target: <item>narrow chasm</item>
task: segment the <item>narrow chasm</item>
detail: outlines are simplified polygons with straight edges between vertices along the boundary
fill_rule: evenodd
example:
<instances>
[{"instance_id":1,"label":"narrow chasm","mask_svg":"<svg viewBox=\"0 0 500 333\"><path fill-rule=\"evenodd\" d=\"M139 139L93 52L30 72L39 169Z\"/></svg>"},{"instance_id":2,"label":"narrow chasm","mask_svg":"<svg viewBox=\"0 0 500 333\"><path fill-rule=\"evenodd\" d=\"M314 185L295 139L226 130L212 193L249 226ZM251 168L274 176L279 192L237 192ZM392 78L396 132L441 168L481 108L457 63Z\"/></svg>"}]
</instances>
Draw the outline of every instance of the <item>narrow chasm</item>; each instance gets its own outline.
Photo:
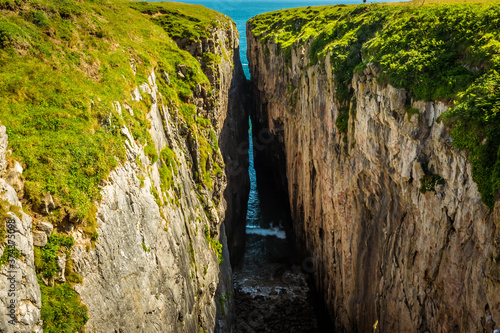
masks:
<instances>
[{"instance_id":1,"label":"narrow chasm","mask_svg":"<svg viewBox=\"0 0 500 333\"><path fill-rule=\"evenodd\" d=\"M323 332L324 321L318 313L324 313L316 305L310 277L313 268L307 258L301 260L296 256L293 245L293 237L287 196L274 181L281 182L272 171L266 169L264 146L276 144L276 138L265 129L253 127L250 121L249 140L249 162L250 190L246 220L246 240L244 253L240 261L235 265L234 274L235 327L237 332Z\"/></svg>"}]
</instances>

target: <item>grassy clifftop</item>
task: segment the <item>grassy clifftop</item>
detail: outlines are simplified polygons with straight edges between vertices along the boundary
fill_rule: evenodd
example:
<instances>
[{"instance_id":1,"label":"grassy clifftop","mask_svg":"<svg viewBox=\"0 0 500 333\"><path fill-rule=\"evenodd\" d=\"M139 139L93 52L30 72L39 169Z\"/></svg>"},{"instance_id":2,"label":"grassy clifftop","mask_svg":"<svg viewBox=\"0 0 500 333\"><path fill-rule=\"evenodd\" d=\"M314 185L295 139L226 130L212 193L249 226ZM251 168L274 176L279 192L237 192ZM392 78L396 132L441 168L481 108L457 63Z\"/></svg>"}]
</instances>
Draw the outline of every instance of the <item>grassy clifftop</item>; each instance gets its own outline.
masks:
<instances>
[{"instance_id":1,"label":"grassy clifftop","mask_svg":"<svg viewBox=\"0 0 500 333\"><path fill-rule=\"evenodd\" d=\"M57 225L66 219L85 231L89 238L96 239L96 203L100 200L99 186L113 168L126 159L125 139L120 130L126 124L138 144L143 145L151 163L161 158L166 166L176 159L165 150L158 156L148 129L150 125L146 117L152 103L147 95L140 101L132 100L131 93L155 71L159 90L167 107L178 115L191 134L198 138L203 160L209 153L217 154L218 147L210 121L197 116L192 92L201 87L205 88L209 96L213 93L209 80L203 72L200 62L187 52L180 49L173 39L184 38L196 41L210 36L214 28L233 24L228 17L200 6L161 2L149 3L103 0L0 0L0 123L6 126L12 153L8 158L20 162L24 168L25 190L22 207L38 220L47 220ZM73 332L81 328L87 319L86 310L70 286L82 281L74 272L69 259L66 269L66 283L49 286L42 281L52 277L58 269L55 263L59 254L68 252L75 241L70 237L54 233L46 246L35 250L35 262L39 275L42 292L42 318L45 332ZM42 201L49 193L53 197L55 207L48 216L40 208ZM123 110L120 115L115 102L129 106L133 113ZM210 175L200 176L205 186L210 187ZM203 63L211 62L214 67L219 59L212 57ZM184 74L178 75L180 64L185 65ZM162 175L162 180L170 181L168 175Z\"/></svg>"},{"instance_id":2,"label":"grassy clifftop","mask_svg":"<svg viewBox=\"0 0 500 333\"><path fill-rule=\"evenodd\" d=\"M452 135L455 147L468 150L473 167L473 175L486 205L493 207L496 195L500 187L500 53L500 4L496 2L437 4L428 6L411 2L407 4L311 7L279 11L260 15L250 20L249 25L252 32L264 44L270 40L277 43L286 61L290 62L293 48L300 44L310 44L309 65L313 66L329 55L337 85L337 97L341 103L349 103L352 93L348 88L355 71L361 72L368 63L373 63L381 69L378 78L379 82L406 88L414 99L431 100L442 100L453 106L442 118L452 126Z\"/></svg>"},{"instance_id":3,"label":"grassy clifftop","mask_svg":"<svg viewBox=\"0 0 500 333\"><path fill-rule=\"evenodd\" d=\"M170 85L162 85L161 91L171 105L181 110L188 123L192 124L193 107L187 102L198 82L210 90L208 80L200 69L200 64L188 53L179 49L170 37L182 34L195 38L203 36L212 27L222 22L230 22L227 17L200 6L181 5L174 3L158 3L150 5L140 3L109 1L42 1L0 0L0 120L7 128L14 159L21 161L26 169L26 200L36 207L45 193L50 192L61 209L56 212L81 220L92 217L92 202L99 198L98 184L124 156L124 142L119 130L123 122L129 125L136 140L144 145L153 146L147 131L146 114L150 105L149 100L131 101L130 92L145 81L154 67L158 73L170 73ZM112 105L115 100L130 105L134 110L134 117L125 112L121 120ZM157 25L172 15L180 17L172 32L167 25ZM182 63L188 67L187 78L182 79L175 75L177 66ZM149 149L152 160L156 159L154 149Z\"/></svg>"}]
</instances>

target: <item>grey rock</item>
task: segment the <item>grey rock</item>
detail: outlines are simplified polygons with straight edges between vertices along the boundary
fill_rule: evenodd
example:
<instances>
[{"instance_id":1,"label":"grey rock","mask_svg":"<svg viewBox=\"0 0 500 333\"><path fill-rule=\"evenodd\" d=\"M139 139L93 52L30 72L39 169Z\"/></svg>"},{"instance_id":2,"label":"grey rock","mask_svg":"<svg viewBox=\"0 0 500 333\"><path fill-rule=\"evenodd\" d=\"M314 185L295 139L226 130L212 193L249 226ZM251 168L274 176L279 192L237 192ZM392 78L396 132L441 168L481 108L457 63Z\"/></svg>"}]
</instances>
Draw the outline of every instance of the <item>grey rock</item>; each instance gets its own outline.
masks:
<instances>
[{"instance_id":1,"label":"grey rock","mask_svg":"<svg viewBox=\"0 0 500 333\"><path fill-rule=\"evenodd\" d=\"M122 112L121 105L118 101L114 101L113 104L113 106L119 115L122 116Z\"/></svg>"},{"instance_id":2,"label":"grey rock","mask_svg":"<svg viewBox=\"0 0 500 333\"><path fill-rule=\"evenodd\" d=\"M47 236L48 238L52 233L54 228L52 224L48 222L42 221L37 224L37 228L39 231L43 231Z\"/></svg>"},{"instance_id":3,"label":"grey rock","mask_svg":"<svg viewBox=\"0 0 500 333\"><path fill-rule=\"evenodd\" d=\"M130 62L131 68L134 74L135 76L137 71L136 60L134 58L130 58Z\"/></svg>"},{"instance_id":4,"label":"grey rock","mask_svg":"<svg viewBox=\"0 0 500 333\"><path fill-rule=\"evenodd\" d=\"M163 71L163 77L167 85L170 85L170 80L169 76L167 72Z\"/></svg>"},{"instance_id":5,"label":"grey rock","mask_svg":"<svg viewBox=\"0 0 500 333\"><path fill-rule=\"evenodd\" d=\"M0 179L0 198L9 202L9 204L21 207L21 203L19 201L17 196L17 192L7 183L5 179L1 178Z\"/></svg>"},{"instance_id":6,"label":"grey rock","mask_svg":"<svg viewBox=\"0 0 500 333\"><path fill-rule=\"evenodd\" d=\"M8 137L6 131L6 127L2 125L0 125L0 175L6 170L7 166L6 156L8 144Z\"/></svg>"},{"instance_id":7,"label":"grey rock","mask_svg":"<svg viewBox=\"0 0 500 333\"><path fill-rule=\"evenodd\" d=\"M40 247L44 247L47 244L48 240L47 235L45 232L41 231L34 231L32 232L33 238L33 242L34 246Z\"/></svg>"},{"instance_id":8,"label":"grey rock","mask_svg":"<svg viewBox=\"0 0 500 333\"><path fill-rule=\"evenodd\" d=\"M128 111L131 116L134 116L134 112L132 108L132 107L125 103L124 104L124 108Z\"/></svg>"},{"instance_id":9,"label":"grey rock","mask_svg":"<svg viewBox=\"0 0 500 333\"><path fill-rule=\"evenodd\" d=\"M13 167L15 168L8 169L4 176L5 181L16 191L18 199L22 199L24 196L24 180L21 173L19 172L19 168ZM21 166L16 162L19 167Z\"/></svg>"},{"instance_id":10,"label":"grey rock","mask_svg":"<svg viewBox=\"0 0 500 333\"><path fill-rule=\"evenodd\" d=\"M19 162L15 161L13 169L19 173L20 174L24 173L23 172L23 168Z\"/></svg>"},{"instance_id":11,"label":"grey rock","mask_svg":"<svg viewBox=\"0 0 500 333\"><path fill-rule=\"evenodd\" d=\"M183 64L179 64L177 67L178 72L182 73L185 76L187 73L187 66Z\"/></svg>"},{"instance_id":12,"label":"grey rock","mask_svg":"<svg viewBox=\"0 0 500 333\"><path fill-rule=\"evenodd\" d=\"M59 271L57 276L57 280L62 283L66 281L65 276L66 261L67 261L66 255L67 254L63 253L57 257L57 259L56 263L58 267Z\"/></svg>"},{"instance_id":13,"label":"grey rock","mask_svg":"<svg viewBox=\"0 0 500 333\"><path fill-rule=\"evenodd\" d=\"M135 101L139 101L142 100L142 97L140 93L139 88L136 88L131 94L131 99Z\"/></svg>"},{"instance_id":14,"label":"grey rock","mask_svg":"<svg viewBox=\"0 0 500 333\"><path fill-rule=\"evenodd\" d=\"M50 192L47 192L43 198L42 197L41 203L39 209L40 212L46 215L47 215L51 212L49 211L57 208L57 207Z\"/></svg>"},{"instance_id":15,"label":"grey rock","mask_svg":"<svg viewBox=\"0 0 500 333\"><path fill-rule=\"evenodd\" d=\"M11 257L9 262L0 268L0 332L13 333L19 333L41 332L40 310L41 308L41 296L34 265L34 250L31 232L32 220L28 215L21 211L17 217L13 212L8 212L11 218L5 221L8 237L4 244L0 244L0 253L4 253L6 244L18 250L21 256L18 258ZM13 206L22 207L17 198L16 192L4 179L0 179L0 199L6 200ZM11 305L18 320L14 323L9 323L12 319L10 316ZM0 165L7 165L3 154L0 158ZM15 171L19 173L19 168L14 168Z\"/></svg>"},{"instance_id":16,"label":"grey rock","mask_svg":"<svg viewBox=\"0 0 500 333\"><path fill-rule=\"evenodd\" d=\"M141 91L149 95L153 94L152 93L152 91L149 85L147 84L149 83L144 83L140 85L139 88Z\"/></svg>"}]
</instances>

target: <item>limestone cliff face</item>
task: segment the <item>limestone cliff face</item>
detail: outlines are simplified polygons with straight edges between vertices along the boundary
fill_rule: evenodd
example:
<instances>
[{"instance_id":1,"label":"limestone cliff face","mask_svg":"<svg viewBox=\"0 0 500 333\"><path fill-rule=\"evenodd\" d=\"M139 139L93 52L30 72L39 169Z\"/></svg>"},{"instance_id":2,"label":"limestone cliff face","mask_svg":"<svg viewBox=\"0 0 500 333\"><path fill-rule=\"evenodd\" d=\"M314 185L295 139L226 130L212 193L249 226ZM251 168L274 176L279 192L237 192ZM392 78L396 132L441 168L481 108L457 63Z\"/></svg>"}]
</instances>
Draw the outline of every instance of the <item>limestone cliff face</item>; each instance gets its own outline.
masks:
<instances>
[{"instance_id":1,"label":"limestone cliff face","mask_svg":"<svg viewBox=\"0 0 500 333\"><path fill-rule=\"evenodd\" d=\"M42 332L40 318L41 298L40 289L35 271L32 232L32 218L22 211L22 205L18 198L18 194L14 188L15 184L9 180L16 178L20 180L22 169L18 164L9 167L6 159L8 143L8 139L5 126L0 126L0 197L2 209L2 217L5 221L5 235L6 241L0 249L0 253L6 253L0 268L0 331L5 332ZM13 252L5 251L8 246Z\"/></svg>"},{"instance_id":2,"label":"limestone cliff face","mask_svg":"<svg viewBox=\"0 0 500 333\"><path fill-rule=\"evenodd\" d=\"M236 262L244 252L247 202L250 188L250 181L248 175L248 122L251 99L249 83L246 78L242 68L239 49L239 43L236 28L232 27L230 32L223 29L215 29L213 33L214 39L195 41L184 38L175 40L179 47L187 51L201 63L204 71L216 92L214 100L217 104L216 111L210 111L210 107L200 110L203 115L210 118L218 134L221 152L224 159L227 184L224 193L224 198L228 204L225 212L226 222L227 241L232 263ZM210 66L203 58L203 53L207 51L219 55L224 60L219 65L218 69ZM232 55L232 59L226 58L228 53Z\"/></svg>"},{"instance_id":3,"label":"limestone cliff face","mask_svg":"<svg viewBox=\"0 0 500 333\"><path fill-rule=\"evenodd\" d=\"M498 252L498 207L492 212L484 205L471 176L471 166L465 153L452 148L447 127L436 120L448 107L441 102L410 101L406 90L376 84L377 69L371 66L352 80L353 97L347 134L340 133L335 125L340 107L336 97L329 57L315 66L308 67L309 45L305 42L292 48L291 66L285 66L284 56L273 41L263 44L249 32L248 39L248 55L258 108L252 116L255 128L268 128L274 136L273 143L263 151L256 151L256 165L262 173L273 173L277 190L288 195L296 241L303 255L312 257L315 264L314 280L326 303L338 331L370 332L376 323L377 330L388 332L468 332L490 331L500 324L500 278L498 265L494 259ZM424 193L419 191L425 172L440 175L445 182ZM405 112L405 103L420 111L412 115Z\"/></svg>"},{"instance_id":4,"label":"limestone cliff face","mask_svg":"<svg viewBox=\"0 0 500 333\"><path fill-rule=\"evenodd\" d=\"M153 70L148 81L140 86L135 98L150 98L152 105L148 116L152 126L150 130L158 155L164 147L169 147L176 155L177 171L173 172L173 185L166 190L161 188L160 173L161 162L150 164L142 147L136 145L127 128L121 130L127 137L127 162L115 169L102 187L102 197L97 213L99 238L94 248L89 249L89 244L77 231L74 236L76 240L72 255L76 270L83 278L83 283L75 287L88 310L90 318L86 326L89 331L108 332L182 332L215 331L230 332L232 317L232 294L231 271L228 249L228 240L234 240L239 211L247 193L248 180L243 172L235 176L221 173L214 176L212 188L200 185L200 147L196 138L190 135L182 122L175 118L176 112L166 107L157 86L161 74L168 78L168 73L157 73ZM242 160L241 168L246 168L244 153L236 155L237 138L235 133L246 130L248 122L243 109L235 105L234 99L242 78L234 74L242 70L238 56L238 36L234 25L215 27L212 40L204 42L210 52L230 54L213 71L212 88L216 91L215 98L208 98L201 88L196 90L193 101L197 106L197 111L210 119L220 142L225 160ZM222 242L222 252L218 259L212 239ZM219 165L223 165L221 152L217 152L215 159Z\"/></svg>"}]
</instances>

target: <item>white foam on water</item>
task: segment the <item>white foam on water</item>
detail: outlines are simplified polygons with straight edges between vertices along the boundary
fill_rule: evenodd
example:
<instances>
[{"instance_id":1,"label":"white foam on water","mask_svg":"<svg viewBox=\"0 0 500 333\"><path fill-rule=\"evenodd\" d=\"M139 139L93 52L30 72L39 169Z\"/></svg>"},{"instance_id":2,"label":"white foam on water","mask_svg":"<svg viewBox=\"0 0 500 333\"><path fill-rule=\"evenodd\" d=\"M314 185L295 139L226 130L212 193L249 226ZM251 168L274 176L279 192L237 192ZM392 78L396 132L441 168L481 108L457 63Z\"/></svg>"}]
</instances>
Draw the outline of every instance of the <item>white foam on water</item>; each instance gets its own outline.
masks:
<instances>
[{"instance_id":1,"label":"white foam on water","mask_svg":"<svg viewBox=\"0 0 500 333\"><path fill-rule=\"evenodd\" d=\"M274 236L281 239L286 239L286 235L285 231L277 227L276 227L269 229L259 228L261 227L249 226L247 224L246 231L247 234L251 234L263 236Z\"/></svg>"}]
</instances>

